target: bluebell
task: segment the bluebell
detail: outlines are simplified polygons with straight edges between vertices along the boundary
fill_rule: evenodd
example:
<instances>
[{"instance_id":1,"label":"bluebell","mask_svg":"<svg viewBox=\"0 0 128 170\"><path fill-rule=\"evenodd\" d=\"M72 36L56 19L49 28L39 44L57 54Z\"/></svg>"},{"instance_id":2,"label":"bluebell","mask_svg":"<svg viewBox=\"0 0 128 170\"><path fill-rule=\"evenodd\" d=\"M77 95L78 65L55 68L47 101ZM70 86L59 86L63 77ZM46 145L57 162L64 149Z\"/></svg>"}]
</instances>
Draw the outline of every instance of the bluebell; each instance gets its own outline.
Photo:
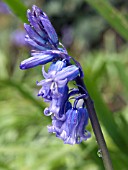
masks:
<instances>
[{"instance_id":1,"label":"bluebell","mask_svg":"<svg viewBox=\"0 0 128 170\"><path fill-rule=\"evenodd\" d=\"M57 137L63 140L65 144L78 144L87 139L90 138L90 133L86 129L88 122L88 113L83 102L78 108L77 105L80 99L84 99L88 94L81 94L79 90L80 87L76 86L73 90L69 89L69 82L74 81L78 78L83 76L83 72L81 67L79 63L74 59L68 55L67 51L63 45L59 42L58 37L55 30L52 25L48 17L41 9L34 5L33 4L32 10L27 11L28 20L31 24L24 24L25 29L27 34L26 33L25 39L26 43L30 45L32 49L31 52L31 57L21 62L20 67L21 70L32 68L37 66L42 65L42 72L44 79L38 82L37 80L37 86L41 86L40 91L39 89L38 95L44 99L44 102L46 102L50 105L44 109L44 115L51 116L52 120L52 125L47 127L50 133L55 133ZM45 70L45 64L49 63L50 61L50 66L47 72ZM73 61L73 65L71 61ZM72 102L69 100L73 100Z\"/></svg>"},{"instance_id":2,"label":"bluebell","mask_svg":"<svg viewBox=\"0 0 128 170\"><path fill-rule=\"evenodd\" d=\"M82 108L73 108L69 109L66 113L66 117L64 121L58 120L54 117L52 119L52 126L48 126L48 131L51 133L56 133L56 136L64 141L65 144L69 144L72 145L81 143L84 140L86 140L91 137L90 133L86 130L85 129L88 123L88 113L86 109L81 107Z\"/></svg>"}]
</instances>

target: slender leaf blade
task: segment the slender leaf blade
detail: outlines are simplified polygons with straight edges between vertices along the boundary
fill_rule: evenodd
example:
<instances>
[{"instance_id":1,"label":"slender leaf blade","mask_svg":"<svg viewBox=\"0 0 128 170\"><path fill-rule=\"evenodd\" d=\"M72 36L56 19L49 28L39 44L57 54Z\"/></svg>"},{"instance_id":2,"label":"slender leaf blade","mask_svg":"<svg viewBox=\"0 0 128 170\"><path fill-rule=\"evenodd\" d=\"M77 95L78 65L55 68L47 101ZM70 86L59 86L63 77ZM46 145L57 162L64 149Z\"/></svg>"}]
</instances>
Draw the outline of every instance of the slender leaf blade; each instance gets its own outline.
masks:
<instances>
[{"instance_id":1,"label":"slender leaf blade","mask_svg":"<svg viewBox=\"0 0 128 170\"><path fill-rule=\"evenodd\" d=\"M97 10L99 14L101 14L112 27L126 40L128 40L128 23L126 18L115 8L107 1L103 0L84 0L95 9Z\"/></svg>"},{"instance_id":2,"label":"slender leaf blade","mask_svg":"<svg viewBox=\"0 0 128 170\"><path fill-rule=\"evenodd\" d=\"M27 19L26 15L27 7L22 3L18 0L3 0L6 4L7 2L7 4L15 15L19 17L17 18L19 18L24 22L28 22Z\"/></svg>"},{"instance_id":3,"label":"slender leaf blade","mask_svg":"<svg viewBox=\"0 0 128 170\"><path fill-rule=\"evenodd\" d=\"M112 114L107 107L103 101L102 97L100 95L96 89L97 89L97 87L96 83L92 81L91 77L88 77L86 73L86 75L85 82L87 86L87 88L91 96L94 101L95 107L98 114L99 120L101 120L101 121L106 129L108 133L114 142L120 149L124 151L125 155L126 153L127 144L126 141L123 137L120 132L120 130L115 121Z\"/></svg>"}]
</instances>

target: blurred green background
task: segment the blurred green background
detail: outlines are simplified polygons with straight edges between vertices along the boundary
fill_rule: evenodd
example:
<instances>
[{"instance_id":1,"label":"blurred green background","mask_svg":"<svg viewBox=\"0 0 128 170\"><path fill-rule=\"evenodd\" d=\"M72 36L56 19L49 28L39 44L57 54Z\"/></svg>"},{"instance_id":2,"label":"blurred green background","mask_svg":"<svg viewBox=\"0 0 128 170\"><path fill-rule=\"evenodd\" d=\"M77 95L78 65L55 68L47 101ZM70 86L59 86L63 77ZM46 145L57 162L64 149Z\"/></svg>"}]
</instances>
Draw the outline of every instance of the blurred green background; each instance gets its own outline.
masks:
<instances>
[{"instance_id":1,"label":"blurred green background","mask_svg":"<svg viewBox=\"0 0 128 170\"><path fill-rule=\"evenodd\" d=\"M48 134L47 129L47 125L51 124L50 118L43 115L43 111L45 104L42 99L37 97L38 89L35 81L39 81L43 78L41 74L41 66L25 71L21 71L18 66L23 59L30 57L30 49L25 45L24 38L24 33L23 22L26 22L26 9L31 7L33 3L44 10L49 17L56 30L60 40L68 50L70 54L82 64L85 75L84 80L91 96L94 102L98 117L109 149L113 164L115 170L128 170L128 134L127 136L128 127L128 46L127 42L128 38L128 0L37 0L5 0L0 2L0 170L104 170L102 159L97 153L99 149L96 142L91 126L89 121L88 130L92 133L92 138L82 144L74 146L64 145L62 141L56 138L54 134ZM2 3L6 2L9 6Z\"/></svg>"}]
</instances>

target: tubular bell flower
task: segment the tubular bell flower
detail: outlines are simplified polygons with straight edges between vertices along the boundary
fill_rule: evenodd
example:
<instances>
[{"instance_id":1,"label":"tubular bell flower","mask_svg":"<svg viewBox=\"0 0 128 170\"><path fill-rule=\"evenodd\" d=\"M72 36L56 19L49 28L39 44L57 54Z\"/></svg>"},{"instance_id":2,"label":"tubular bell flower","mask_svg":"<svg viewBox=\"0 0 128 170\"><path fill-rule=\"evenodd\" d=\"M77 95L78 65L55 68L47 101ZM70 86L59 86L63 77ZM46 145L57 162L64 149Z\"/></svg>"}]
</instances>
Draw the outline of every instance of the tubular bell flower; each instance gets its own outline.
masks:
<instances>
[{"instance_id":1,"label":"tubular bell flower","mask_svg":"<svg viewBox=\"0 0 128 170\"><path fill-rule=\"evenodd\" d=\"M44 114L48 116L54 113L58 119L60 119L62 118L61 114L62 115L64 108L65 102L67 101L68 97L68 88L67 83L72 80L76 78L79 74L79 70L75 65L71 65L66 67L66 63L63 61L58 61L55 63L51 64L50 68L49 69L47 74L45 71L43 66L42 68L42 72L45 79L37 83L38 86L42 86L38 94L38 96L42 96L45 100L46 102L50 102L50 107L45 109L44 112Z\"/></svg>"},{"instance_id":2,"label":"tubular bell flower","mask_svg":"<svg viewBox=\"0 0 128 170\"><path fill-rule=\"evenodd\" d=\"M50 102L49 100L50 104L50 106L46 108L45 107L44 113L46 116L50 116L50 115L54 114L55 117L59 120L64 120L65 118L65 113L64 115L65 111L66 103L68 99L68 87L67 85L62 88L59 88L60 97L53 98Z\"/></svg>"},{"instance_id":3,"label":"tubular bell flower","mask_svg":"<svg viewBox=\"0 0 128 170\"><path fill-rule=\"evenodd\" d=\"M57 50L52 51L50 50L48 51L40 52L36 51L38 52L34 52L32 53L33 57L31 57L21 62L20 67L20 69L25 70L23 69L27 69L40 65L48 64L47 63L52 61L57 58L58 58L59 60L60 56L64 58L66 58L67 54L66 56L64 53Z\"/></svg>"},{"instance_id":4,"label":"tubular bell flower","mask_svg":"<svg viewBox=\"0 0 128 170\"><path fill-rule=\"evenodd\" d=\"M41 90L40 90L38 95L40 96L40 95L44 98L46 97L47 99L47 95L50 95L52 99L53 98L58 98L58 95L60 98L60 95L58 89L58 88L62 88L70 81L76 78L79 74L79 70L75 65L71 65L66 67L63 63L63 61L57 61L54 65L53 67L53 64L52 64L47 74L45 71L43 66L42 68L42 72L45 79L40 81L40 82L37 83L38 86L42 86ZM60 63L60 67L59 65Z\"/></svg>"},{"instance_id":5,"label":"tubular bell flower","mask_svg":"<svg viewBox=\"0 0 128 170\"><path fill-rule=\"evenodd\" d=\"M66 119L63 121L58 120L54 117L53 116L52 126L48 126L48 131L51 133L56 133L56 136L64 141L65 144L69 144L73 145L74 144L78 144L82 142L82 140L86 140L91 137L90 133L84 128L87 126L88 122L88 114L86 109L84 108L75 108L77 109L71 108L66 113Z\"/></svg>"},{"instance_id":6,"label":"tubular bell flower","mask_svg":"<svg viewBox=\"0 0 128 170\"><path fill-rule=\"evenodd\" d=\"M39 82L37 82L37 86L42 86L37 96L41 96L44 100L44 101L49 103L49 107L44 109L44 115L51 116L52 120L52 126L48 126L48 131L51 133L56 133L56 136L64 141L65 144L71 144L71 145L80 143L84 140L86 140L90 137L90 133L85 130L88 123L88 114L86 109L82 103L77 109L77 104L80 99L85 99L89 95L81 93L79 89L83 87L78 86L72 90L69 89L68 84L71 81L76 81L76 79L83 76L82 69L80 65L76 60L69 56L65 48L59 41L56 33L47 15L40 9L37 6L33 5L32 10L28 10L27 13L28 20L30 23L30 25L24 24L25 29L27 33L25 40L32 48L31 57L21 62L20 67L22 70L31 68L39 65L43 65L42 68L42 72L44 79ZM48 72L45 72L44 65L51 62ZM75 99L74 104L72 104L68 101L71 99ZM70 61L71 58L74 63L74 66Z\"/></svg>"}]
</instances>

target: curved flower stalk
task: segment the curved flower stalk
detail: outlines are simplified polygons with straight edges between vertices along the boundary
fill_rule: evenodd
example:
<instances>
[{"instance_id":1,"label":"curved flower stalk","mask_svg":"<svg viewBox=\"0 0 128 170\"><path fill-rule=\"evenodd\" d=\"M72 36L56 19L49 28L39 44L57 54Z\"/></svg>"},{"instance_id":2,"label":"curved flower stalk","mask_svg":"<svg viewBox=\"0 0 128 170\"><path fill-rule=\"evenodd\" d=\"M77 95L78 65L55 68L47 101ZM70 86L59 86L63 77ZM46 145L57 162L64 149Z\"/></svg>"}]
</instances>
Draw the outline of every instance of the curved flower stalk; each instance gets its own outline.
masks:
<instances>
[{"instance_id":1,"label":"curved flower stalk","mask_svg":"<svg viewBox=\"0 0 128 170\"><path fill-rule=\"evenodd\" d=\"M50 133L55 133L57 137L64 141L65 144L69 144L71 145L78 144L90 138L90 133L85 129L88 124L88 120L90 117L91 122L96 138L101 150L103 158L104 163L106 170L113 170L111 162L105 141L97 118L93 103L89 95L82 79L83 75L83 72L80 64L70 56L68 54L64 46L59 42L58 37L48 17L41 9L34 5L33 4L32 10L28 10L27 13L28 20L31 24L24 24L25 29L27 34L25 40L32 48L31 57L21 62L20 67L22 70L32 68L36 66L42 65L42 72L44 79L37 83L38 86L42 86L37 96L41 96L44 100L44 101L49 103L49 107L45 108L44 113L47 116L51 116L52 120L52 125L47 127ZM76 81L76 88L70 90L67 84L71 81ZM45 72L44 65L51 62L50 66L47 73ZM84 99L82 103L78 105L80 99ZM74 101L71 105L70 99L74 99ZM71 62L71 58L74 62L74 66ZM89 116L87 115L89 111Z\"/></svg>"}]
</instances>

